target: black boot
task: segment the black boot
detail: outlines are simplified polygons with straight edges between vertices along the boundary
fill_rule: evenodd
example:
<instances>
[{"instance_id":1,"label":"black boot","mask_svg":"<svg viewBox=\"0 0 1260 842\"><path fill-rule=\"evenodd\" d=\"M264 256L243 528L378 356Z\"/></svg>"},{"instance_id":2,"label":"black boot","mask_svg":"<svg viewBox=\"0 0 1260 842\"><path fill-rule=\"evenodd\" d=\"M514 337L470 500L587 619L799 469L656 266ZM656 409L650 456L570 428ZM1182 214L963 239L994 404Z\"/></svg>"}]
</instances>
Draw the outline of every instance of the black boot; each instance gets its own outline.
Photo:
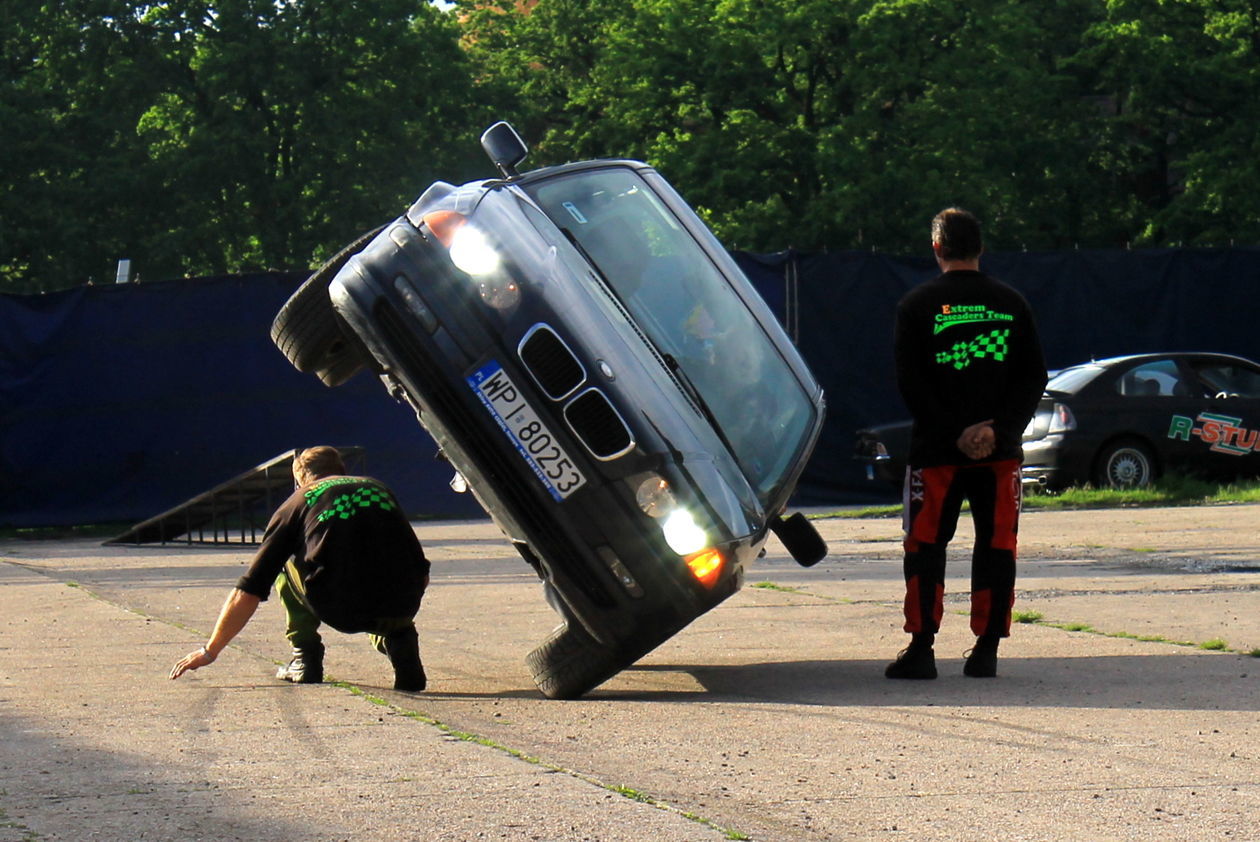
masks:
<instances>
[{"instance_id":1,"label":"black boot","mask_svg":"<svg viewBox=\"0 0 1260 842\"><path fill-rule=\"evenodd\" d=\"M392 632L384 637L385 654L389 657L395 673L394 689L407 692L419 692L424 690L427 684L427 678L420 657L418 646L418 633L413 627L408 629Z\"/></svg>"},{"instance_id":2,"label":"black boot","mask_svg":"<svg viewBox=\"0 0 1260 842\"><path fill-rule=\"evenodd\" d=\"M292 651L292 658L288 665L279 669L276 674L277 679L299 684L323 683L323 663L324 647L322 643L312 645L301 647L294 647Z\"/></svg>"},{"instance_id":3,"label":"black boot","mask_svg":"<svg viewBox=\"0 0 1260 842\"><path fill-rule=\"evenodd\" d=\"M896 679L923 679L928 680L937 678L933 647L934 635L928 634L915 634L910 645L900 653L896 660L888 665L885 671L885 677Z\"/></svg>"},{"instance_id":4,"label":"black boot","mask_svg":"<svg viewBox=\"0 0 1260 842\"><path fill-rule=\"evenodd\" d=\"M1000 637L982 636L977 639L974 648L967 653L964 668L964 675L971 677L996 677L997 653Z\"/></svg>"}]
</instances>

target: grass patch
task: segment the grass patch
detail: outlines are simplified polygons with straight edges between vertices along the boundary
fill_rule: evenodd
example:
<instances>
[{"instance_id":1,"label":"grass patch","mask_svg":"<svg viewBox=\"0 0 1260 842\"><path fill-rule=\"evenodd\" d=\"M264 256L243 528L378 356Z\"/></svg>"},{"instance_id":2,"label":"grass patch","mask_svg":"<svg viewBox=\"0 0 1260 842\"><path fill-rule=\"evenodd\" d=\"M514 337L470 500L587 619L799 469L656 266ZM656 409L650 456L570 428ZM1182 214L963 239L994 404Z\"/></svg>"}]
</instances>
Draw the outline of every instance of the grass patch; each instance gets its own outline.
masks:
<instances>
[{"instance_id":1,"label":"grass patch","mask_svg":"<svg viewBox=\"0 0 1260 842\"><path fill-rule=\"evenodd\" d=\"M404 708L386 699L368 692L353 683L342 681L327 682L371 704L387 708L396 714L434 727L451 739L475 744L496 750L529 764L554 773L566 774L584 782L621 796L680 816L701 825L723 833L726 839L747 840L751 838L736 829L724 827L709 819L694 813L681 810L666 802L641 791L627 786L605 782L585 773L557 765L485 737L455 728L419 711Z\"/></svg>"},{"instance_id":2,"label":"grass patch","mask_svg":"<svg viewBox=\"0 0 1260 842\"><path fill-rule=\"evenodd\" d=\"M1260 480L1248 480L1222 484L1177 474L1168 474L1144 489L1104 489L1088 486L1074 487L1055 493L1034 490L1026 495L1024 501L1025 507L1031 509L1077 509L1206 505L1260 502Z\"/></svg>"},{"instance_id":3,"label":"grass patch","mask_svg":"<svg viewBox=\"0 0 1260 842\"><path fill-rule=\"evenodd\" d=\"M1144 489L1102 489L1088 485L1069 488L1059 492L1049 492L1033 487L1025 492L1023 503L1026 510L1066 510L1235 504L1260 502L1260 480L1237 481L1223 484L1170 473ZM851 519L899 517L903 509L899 502L827 511L809 515L813 519L847 518Z\"/></svg>"},{"instance_id":4,"label":"grass patch","mask_svg":"<svg viewBox=\"0 0 1260 842\"><path fill-rule=\"evenodd\" d=\"M611 791L629 799L643 803L652 803L653 799L648 795L638 790L628 787L620 785L612 785L608 787Z\"/></svg>"},{"instance_id":5,"label":"grass patch","mask_svg":"<svg viewBox=\"0 0 1260 842\"><path fill-rule=\"evenodd\" d=\"M858 508L826 511L807 515L808 519L830 519L834 518L849 519L859 519L880 518L900 516L903 506L899 503L893 504L882 504L866 506Z\"/></svg>"},{"instance_id":6,"label":"grass patch","mask_svg":"<svg viewBox=\"0 0 1260 842\"><path fill-rule=\"evenodd\" d=\"M1129 639L1141 642L1151 642L1168 643L1176 645L1193 645L1171 640L1162 635L1151 635L1153 634L1142 635L1126 632L1117 632L1107 635L1112 637L1124 639Z\"/></svg>"},{"instance_id":7,"label":"grass patch","mask_svg":"<svg viewBox=\"0 0 1260 842\"><path fill-rule=\"evenodd\" d=\"M801 589L793 587L780 585L776 583L767 581L752 583L751 587L753 588L790 593L802 593Z\"/></svg>"},{"instance_id":8,"label":"grass patch","mask_svg":"<svg viewBox=\"0 0 1260 842\"><path fill-rule=\"evenodd\" d=\"M1033 623L1047 627L1073 632L1087 633L1104 637L1166 644L1175 646L1196 648L1207 651L1230 652L1260 658L1260 647L1249 651L1231 649L1224 639L1215 638L1200 642L1175 640L1159 635L1139 635L1125 631L1111 632L1102 631L1082 622L1060 622L1044 620L1040 612L1031 611L1025 612L1014 611L1012 615L1012 622Z\"/></svg>"},{"instance_id":9,"label":"grass patch","mask_svg":"<svg viewBox=\"0 0 1260 842\"><path fill-rule=\"evenodd\" d=\"M805 596L831 603L842 604L854 604L851 599L836 597L815 593L807 589L781 585L773 582L764 581L751 584L747 587L758 589Z\"/></svg>"},{"instance_id":10,"label":"grass patch","mask_svg":"<svg viewBox=\"0 0 1260 842\"><path fill-rule=\"evenodd\" d=\"M9 830L21 832L22 835L19 837L13 834L6 835L6 838L20 839L23 842L37 842L43 837L25 825L9 819L7 812L2 808L0 808L0 830ZM7 792L1 794L7 795Z\"/></svg>"}]
</instances>

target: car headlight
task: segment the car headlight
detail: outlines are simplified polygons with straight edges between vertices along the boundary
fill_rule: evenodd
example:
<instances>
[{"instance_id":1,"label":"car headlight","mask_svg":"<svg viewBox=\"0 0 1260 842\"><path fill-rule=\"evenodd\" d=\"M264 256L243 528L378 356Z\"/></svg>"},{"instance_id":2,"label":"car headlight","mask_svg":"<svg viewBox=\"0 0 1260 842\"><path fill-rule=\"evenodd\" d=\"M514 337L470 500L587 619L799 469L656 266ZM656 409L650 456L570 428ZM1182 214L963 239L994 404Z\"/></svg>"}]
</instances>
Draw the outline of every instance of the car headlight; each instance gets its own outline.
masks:
<instances>
[{"instance_id":1,"label":"car headlight","mask_svg":"<svg viewBox=\"0 0 1260 842\"><path fill-rule=\"evenodd\" d=\"M705 549L708 544L708 537L704 529L699 526L690 512L681 508L676 508L662 521L662 529L665 540L672 550L682 556L687 556Z\"/></svg>"},{"instance_id":2,"label":"car headlight","mask_svg":"<svg viewBox=\"0 0 1260 842\"><path fill-rule=\"evenodd\" d=\"M477 281L479 296L494 309L505 310L515 306L520 298L520 286L504 271L502 258L488 237L469 222L467 216L453 211L444 210L430 212L423 217L423 223L446 248L454 265Z\"/></svg>"},{"instance_id":3,"label":"car headlight","mask_svg":"<svg viewBox=\"0 0 1260 842\"><path fill-rule=\"evenodd\" d=\"M712 588L720 577L726 561L721 552L709 545L709 535L688 510L678 505L676 497L665 478L653 472L630 479L635 488L636 502L645 514L659 521L664 539L669 547L680 556L696 580L706 587Z\"/></svg>"},{"instance_id":4,"label":"car headlight","mask_svg":"<svg viewBox=\"0 0 1260 842\"><path fill-rule=\"evenodd\" d=\"M453 234L449 248L450 257L456 266L473 277L479 277L491 274L500 268L501 260L497 252L483 233L474 227L465 224L457 228Z\"/></svg>"},{"instance_id":5,"label":"car headlight","mask_svg":"<svg viewBox=\"0 0 1260 842\"><path fill-rule=\"evenodd\" d=\"M500 310L505 310L515 306L520 298L519 286L509 278L500 278L489 280L484 280L479 283L479 293L481 298L490 306Z\"/></svg>"},{"instance_id":6,"label":"car headlight","mask_svg":"<svg viewBox=\"0 0 1260 842\"><path fill-rule=\"evenodd\" d=\"M662 477L656 474L650 474L639 483L636 489L636 502L644 513L653 518L663 518L676 508L676 499L667 481Z\"/></svg>"}]
</instances>

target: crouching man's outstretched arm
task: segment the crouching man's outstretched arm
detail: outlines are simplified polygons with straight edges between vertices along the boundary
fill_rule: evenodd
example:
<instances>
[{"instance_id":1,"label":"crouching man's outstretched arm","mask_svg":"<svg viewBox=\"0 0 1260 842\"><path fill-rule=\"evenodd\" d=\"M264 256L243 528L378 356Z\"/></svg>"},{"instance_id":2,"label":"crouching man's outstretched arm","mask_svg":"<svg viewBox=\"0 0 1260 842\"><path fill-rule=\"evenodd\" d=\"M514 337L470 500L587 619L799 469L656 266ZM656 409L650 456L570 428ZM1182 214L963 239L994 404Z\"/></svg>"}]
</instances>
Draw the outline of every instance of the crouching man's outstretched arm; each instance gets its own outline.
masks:
<instances>
[{"instance_id":1,"label":"crouching man's outstretched arm","mask_svg":"<svg viewBox=\"0 0 1260 842\"><path fill-rule=\"evenodd\" d=\"M222 608L211 637L205 646L187 655L175 664L170 673L170 678L175 679L190 670L194 670L214 662L217 656L251 619L261 601L258 597L235 588L229 595Z\"/></svg>"}]
</instances>

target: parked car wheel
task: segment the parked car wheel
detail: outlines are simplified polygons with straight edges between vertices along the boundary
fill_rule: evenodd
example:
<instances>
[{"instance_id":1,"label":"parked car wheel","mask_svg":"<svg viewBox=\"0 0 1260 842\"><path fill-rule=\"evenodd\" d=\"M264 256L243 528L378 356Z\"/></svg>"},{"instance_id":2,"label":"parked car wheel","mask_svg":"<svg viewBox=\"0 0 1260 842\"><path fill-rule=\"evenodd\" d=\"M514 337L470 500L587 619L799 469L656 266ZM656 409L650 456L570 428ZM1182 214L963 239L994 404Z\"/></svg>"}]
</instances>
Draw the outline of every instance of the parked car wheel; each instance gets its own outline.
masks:
<instances>
[{"instance_id":1,"label":"parked car wheel","mask_svg":"<svg viewBox=\"0 0 1260 842\"><path fill-rule=\"evenodd\" d=\"M352 257L360 252L382 230L381 226L359 237L322 264L299 288L279 312L273 322L271 330L272 340L298 371L313 373L328 386L338 386L363 368L367 358L343 329L329 298L328 283Z\"/></svg>"},{"instance_id":2,"label":"parked car wheel","mask_svg":"<svg viewBox=\"0 0 1260 842\"><path fill-rule=\"evenodd\" d=\"M1156 477L1156 468L1153 453L1149 447L1136 439L1123 439L1105 446L1098 458L1094 481L1100 487L1123 488L1139 488L1149 486Z\"/></svg>"},{"instance_id":3,"label":"parked car wheel","mask_svg":"<svg viewBox=\"0 0 1260 842\"><path fill-rule=\"evenodd\" d=\"M551 634L526 656L526 663L539 690L547 697L553 699L575 699L602 683L633 661L620 658L613 650L599 644L577 622L567 621L555 628Z\"/></svg>"}]
</instances>

